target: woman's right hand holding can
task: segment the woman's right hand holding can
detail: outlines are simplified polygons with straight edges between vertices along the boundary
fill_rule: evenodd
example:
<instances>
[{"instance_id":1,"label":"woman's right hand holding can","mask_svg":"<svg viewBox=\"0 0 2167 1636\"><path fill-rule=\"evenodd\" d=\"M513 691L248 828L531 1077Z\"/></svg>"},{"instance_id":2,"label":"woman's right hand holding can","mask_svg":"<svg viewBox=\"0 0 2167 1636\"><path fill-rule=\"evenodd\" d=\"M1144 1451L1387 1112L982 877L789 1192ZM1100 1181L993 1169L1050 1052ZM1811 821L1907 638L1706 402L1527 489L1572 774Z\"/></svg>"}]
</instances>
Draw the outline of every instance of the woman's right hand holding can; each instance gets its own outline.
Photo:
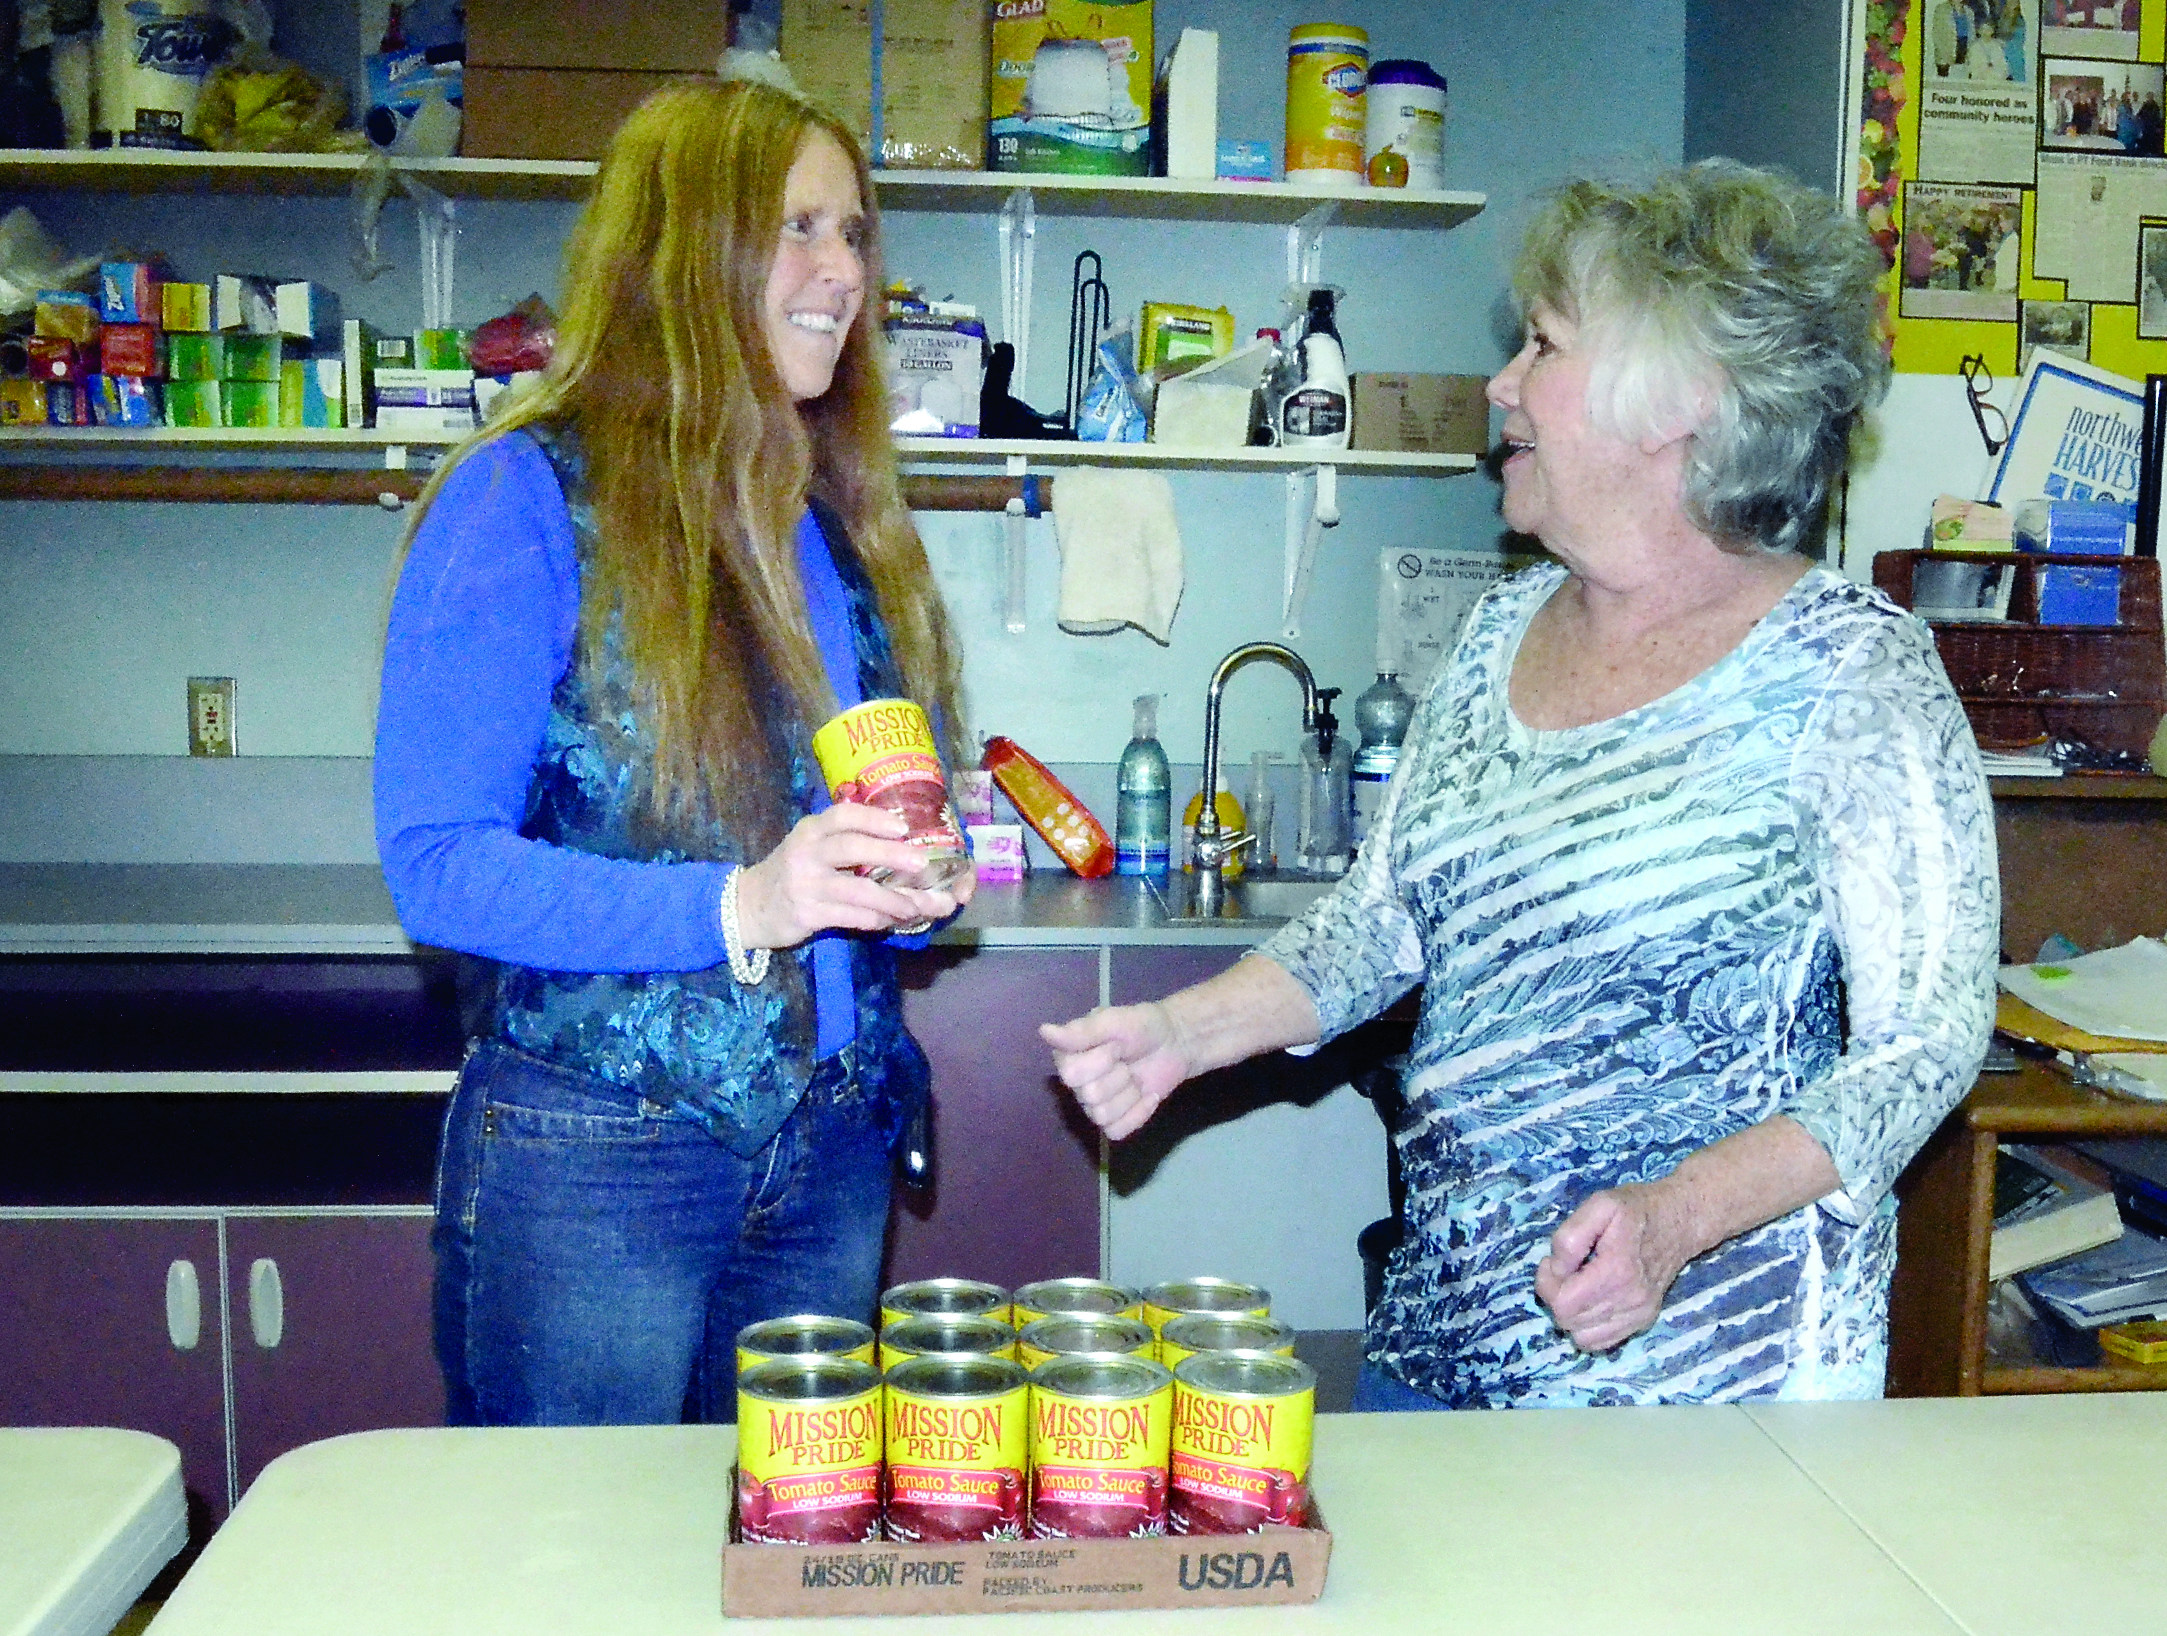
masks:
<instances>
[{"instance_id":1,"label":"woman's right hand holding can","mask_svg":"<svg viewBox=\"0 0 2167 1636\"><path fill-rule=\"evenodd\" d=\"M781 843L763 859L742 869L737 902L740 936L747 949L791 948L824 930L837 929L885 933L948 917L970 900L976 877L967 869L944 888L926 889L897 884L921 877L923 854L902 839L910 826L900 813L842 800L799 821ZM859 872L864 869L890 870L894 879L884 885Z\"/></svg>"}]
</instances>

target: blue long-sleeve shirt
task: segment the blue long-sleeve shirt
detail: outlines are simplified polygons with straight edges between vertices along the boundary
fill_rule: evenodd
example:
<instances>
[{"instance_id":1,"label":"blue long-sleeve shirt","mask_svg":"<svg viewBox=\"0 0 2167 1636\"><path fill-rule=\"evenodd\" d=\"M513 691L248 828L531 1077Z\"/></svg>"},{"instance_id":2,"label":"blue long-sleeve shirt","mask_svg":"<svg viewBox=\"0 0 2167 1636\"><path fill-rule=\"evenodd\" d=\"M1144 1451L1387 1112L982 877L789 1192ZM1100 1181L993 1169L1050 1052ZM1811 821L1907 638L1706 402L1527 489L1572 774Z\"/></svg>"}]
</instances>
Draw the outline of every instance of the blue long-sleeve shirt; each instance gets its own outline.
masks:
<instances>
[{"instance_id":1,"label":"blue long-sleeve shirt","mask_svg":"<svg viewBox=\"0 0 2167 1636\"><path fill-rule=\"evenodd\" d=\"M519 833L554 690L574 660L580 613L580 575L571 516L551 463L529 436L514 433L475 450L452 471L417 533L393 602L379 710L375 775L376 833L386 878L403 924L415 940L527 966L577 972L695 971L726 960L718 903L730 866L704 862L638 863L551 845ZM797 541L810 619L831 685L845 706L858 697L843 588L817 524L807 515ZM812 964L821 1056L830 1055L850 1038L852 1009L848 953L838 933L816 939Z\"/></svg>"}]
</instances>

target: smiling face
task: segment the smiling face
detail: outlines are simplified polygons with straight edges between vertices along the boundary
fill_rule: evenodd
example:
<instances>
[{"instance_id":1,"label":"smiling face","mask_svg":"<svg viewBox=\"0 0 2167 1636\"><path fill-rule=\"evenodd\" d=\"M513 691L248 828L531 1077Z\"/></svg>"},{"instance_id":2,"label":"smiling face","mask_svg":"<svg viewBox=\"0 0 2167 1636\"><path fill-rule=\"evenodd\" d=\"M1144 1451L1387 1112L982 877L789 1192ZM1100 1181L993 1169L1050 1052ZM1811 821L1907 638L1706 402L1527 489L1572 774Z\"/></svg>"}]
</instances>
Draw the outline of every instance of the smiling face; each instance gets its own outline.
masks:
<instances>
[{"instance_id":1,"label":"smiling face","mask_svg":"<svg viewBox=\"0 0 2167 1636\"><path fill-rule=\"evenodd\" d=\"M1515 532L1536 536L1556 551L1599 533L1645 496L1652 452L1643 445L1600 430L1589 422L1588 392L1594 358L1577 322L1539 301L1529 311L1523 348L1488 384L1486 397L1505 411L1501 437L1508 456L1502 466L1504 520Z\"/></svg>"},{"instance_id":2,"label":"smiling face","mask_svg":"<svg viewBox=\"0 0 2167 1636\"><path fill-rule=\"evenodd\" d=\"M778 370L794 401L802 403L822 396L829 388L846 337L863 301L865 220L856 170L843 148L822 130L810 130L786 178L782 222L762 304L768 344Z\"/></svg>"}]
</instances>

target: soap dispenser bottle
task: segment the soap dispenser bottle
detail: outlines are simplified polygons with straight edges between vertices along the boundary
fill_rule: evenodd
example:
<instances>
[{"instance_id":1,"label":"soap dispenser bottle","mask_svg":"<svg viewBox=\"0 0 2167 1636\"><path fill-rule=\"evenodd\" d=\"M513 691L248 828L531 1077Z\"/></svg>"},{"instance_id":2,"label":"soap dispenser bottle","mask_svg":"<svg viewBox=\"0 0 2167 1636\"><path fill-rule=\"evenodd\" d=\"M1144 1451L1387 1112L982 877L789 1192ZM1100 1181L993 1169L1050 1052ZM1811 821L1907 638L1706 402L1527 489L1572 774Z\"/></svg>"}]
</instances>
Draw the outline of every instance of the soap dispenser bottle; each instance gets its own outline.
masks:
<instances>
[{"instance_id":1,"label":"soap dispenser bottle","mask_svg":"<svg viewBox=\"0 0 2167 1636\"><path fill-rule=\"evenodd\" d=\"M1148 694L1135 697L1132 736L1118 763L1115 841L1117 874L1163 876L1168 873L1170 858L1170 770L1164 751L1156 737L1157 694Z\"/></svg>"},{"instance_id":2,"label":"soap dispenser bottle","mask_svg":"<svg viewBox=\"0 0 2167 1636\"><path fill-rule=\"evenodd\" d=\"M1352 853L1350 783L1353 754L1330 707L1342 689L1317 689L1317 712L1313 733L1303 741L1297 852L1297 864L1305 872L1330 875L1345 873Z\"/></svg>"}]
</instances>

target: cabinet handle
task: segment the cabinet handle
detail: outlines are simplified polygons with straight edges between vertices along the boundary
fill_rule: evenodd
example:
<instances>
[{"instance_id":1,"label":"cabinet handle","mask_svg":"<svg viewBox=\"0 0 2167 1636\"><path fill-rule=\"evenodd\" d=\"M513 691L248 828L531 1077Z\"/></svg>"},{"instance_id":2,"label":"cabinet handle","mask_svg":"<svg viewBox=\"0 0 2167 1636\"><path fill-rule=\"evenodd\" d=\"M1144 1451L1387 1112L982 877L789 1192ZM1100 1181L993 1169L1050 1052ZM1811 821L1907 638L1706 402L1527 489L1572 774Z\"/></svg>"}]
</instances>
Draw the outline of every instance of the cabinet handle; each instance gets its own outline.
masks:
<instances>
[{"instance_id":1,"label":"cabinet handle","mask_svg":"<svg viewBox=\"0 0 2167 1636\"><path fill-rule=\"evenodd\" d=\"M191 1350L199 1343L201 1328L201 1299L199 1279L194 1264L187 1259L176 1259L168 1266L165 1285L165 1319L170 1343L177 1350Z\"/></svg>"},{"instance_id":2,"label":"cabinet handle","mask_svg":"<svg viewBox=\"0 0 2167 1636\"><path fill-rule=\"evenodd\" d=\"M278 1348L283 1332L283 1293L281 1275L276 1261L268 1257L254 1260L250 1269L248 1284L249 1317L254 1340L259 1348L267 1350Z\"/></svg>"}]
</instances>

